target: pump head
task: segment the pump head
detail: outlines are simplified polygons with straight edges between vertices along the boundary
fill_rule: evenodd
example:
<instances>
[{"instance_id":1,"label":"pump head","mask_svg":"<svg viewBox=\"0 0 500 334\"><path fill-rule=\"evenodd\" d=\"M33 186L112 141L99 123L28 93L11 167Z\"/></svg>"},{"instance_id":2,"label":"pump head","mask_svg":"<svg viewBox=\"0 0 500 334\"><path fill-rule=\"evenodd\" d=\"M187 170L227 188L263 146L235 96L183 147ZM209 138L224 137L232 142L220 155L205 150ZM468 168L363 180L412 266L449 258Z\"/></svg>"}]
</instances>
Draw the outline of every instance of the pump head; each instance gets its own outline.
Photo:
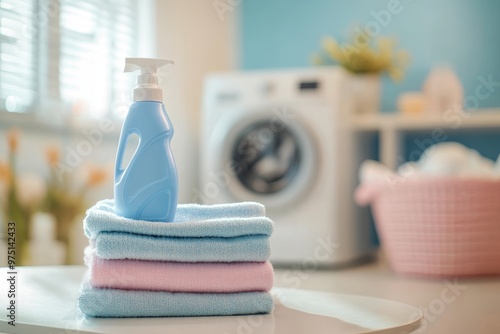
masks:
<instances>
[{"instance_id":1,"label":"pump head","mask_svg":"<svg viewBox=\"0 0 500 334\"><path fill-rule=\"evenodd\" d=\"M137 78L137 85L134 89L134 101L157 101L162 102L163 100L162 90L158 85L158 81L157 70L162 67L168 64L173 64L175 63L171 60L148 58L126 58L124 72L132 72L138 70L142 72Z\"/></svg>"}]
</instances>

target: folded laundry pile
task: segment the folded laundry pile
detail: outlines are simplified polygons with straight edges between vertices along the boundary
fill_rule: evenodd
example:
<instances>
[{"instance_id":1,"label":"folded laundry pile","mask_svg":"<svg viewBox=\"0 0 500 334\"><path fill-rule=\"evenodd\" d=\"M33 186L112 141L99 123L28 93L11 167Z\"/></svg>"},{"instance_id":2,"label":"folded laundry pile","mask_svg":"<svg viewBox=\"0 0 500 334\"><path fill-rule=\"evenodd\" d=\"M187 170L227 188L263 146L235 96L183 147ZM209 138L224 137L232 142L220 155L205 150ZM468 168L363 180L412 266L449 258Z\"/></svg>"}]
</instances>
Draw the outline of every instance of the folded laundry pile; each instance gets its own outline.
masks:
<instances>
[{"instance_id":1,"label":"folded laundry pile","mask_svg":"<svg viewBox=\"0 0 500 334\"><path fill-rule=\"evenodd\" d=\"M85 250L85 262L89 269L84 279L78 302L80 310L88 316L101 317L143 317L231 315L266 313L272 312L273 302L269 292L273 283L273 268L269 262L270 250L269 238L273 230L273 222L265 216L264 205L250 202L214 205L183 204L178 206L174 223L140 221L121 217L115 214L113 200L102 200L88 210L84 223L84 231L91 245Z\"/></svg>"}]
</instances>

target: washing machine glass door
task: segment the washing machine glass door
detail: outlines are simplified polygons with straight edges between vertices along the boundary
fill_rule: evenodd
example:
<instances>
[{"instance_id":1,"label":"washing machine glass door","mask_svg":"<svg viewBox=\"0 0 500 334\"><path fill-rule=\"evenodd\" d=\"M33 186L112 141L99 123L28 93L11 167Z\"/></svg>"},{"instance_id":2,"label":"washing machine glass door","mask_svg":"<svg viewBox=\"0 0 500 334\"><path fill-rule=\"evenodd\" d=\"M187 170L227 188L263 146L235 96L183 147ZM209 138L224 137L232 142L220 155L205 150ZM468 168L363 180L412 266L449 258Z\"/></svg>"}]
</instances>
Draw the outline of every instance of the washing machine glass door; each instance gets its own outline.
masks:
<instances>
[{"instance_id":1,"label":"washing machine glass door","mask_svg":"<svg viewBox=\"0 0 500 334\"><path fill-rule=\"evenodd\" d=\"M287 111L288 118L278 117L275 109L270 111L245 113L246 116L234 117L221 121L216 129L219 138L221 163L219 167L229 172L231 179L226 189L235 200L249 200L258 201L270 207L278 207L290 205L296 200L304 196L314 181L314 172L317 165L315 143L306 125L295 113Z\"/></svg>"}]
</instances>

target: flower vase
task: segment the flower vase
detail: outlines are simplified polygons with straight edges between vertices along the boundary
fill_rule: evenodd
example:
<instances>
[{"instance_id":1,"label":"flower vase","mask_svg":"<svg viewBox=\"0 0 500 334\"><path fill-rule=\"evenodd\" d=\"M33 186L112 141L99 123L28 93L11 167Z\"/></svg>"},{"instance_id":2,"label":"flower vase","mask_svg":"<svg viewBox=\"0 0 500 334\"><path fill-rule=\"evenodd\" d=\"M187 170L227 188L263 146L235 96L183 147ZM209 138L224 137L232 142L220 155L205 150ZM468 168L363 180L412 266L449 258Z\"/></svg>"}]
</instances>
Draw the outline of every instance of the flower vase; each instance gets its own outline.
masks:
<instances>
[{"instance_id":1,"label":"flower vase","mask_svg":"<svg viewBox=\"0 0 500 334\"><path fill-rule=\"evenodd\" d=\"M379 112L380 108L381 84L379 74L356 74L349 72L347 72L344 88L344 95L346 103L347 112L351 115L357 115L355 116L373 114Z\"/></svg>"}]
</instances>

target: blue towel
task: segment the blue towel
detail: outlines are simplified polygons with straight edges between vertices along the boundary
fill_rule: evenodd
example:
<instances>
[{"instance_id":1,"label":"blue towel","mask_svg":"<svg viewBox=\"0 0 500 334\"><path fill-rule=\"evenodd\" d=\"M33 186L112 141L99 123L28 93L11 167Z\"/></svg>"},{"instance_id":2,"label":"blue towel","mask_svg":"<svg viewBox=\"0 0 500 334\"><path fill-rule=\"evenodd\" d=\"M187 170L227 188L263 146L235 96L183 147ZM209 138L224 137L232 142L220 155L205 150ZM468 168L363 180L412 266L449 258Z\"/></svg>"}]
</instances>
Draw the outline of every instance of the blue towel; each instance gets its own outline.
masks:
<instances>
[{"instance_id":1,"label":"blue towel","mask_svg":"<svg viewBox=\"0 0 500 334\"><path fill-rule=\"evenodd\" d=\"M88 210L84 223L84 232L89 239L95 239L100 232L122 232L158 236L183 237L231 237L251 235L270 235L273 231L273 225L271 220L265 217L265 210L262 204L252 202L212 205L182 204L178 206L174 222L168 223L143 221L130 219L119 216L114 212L114 200L101 200Z\"/></svg>"},{"instance_id":2,"label":"blue towel","mask_svg":"<svg viewBox=\"0 0 500 334\"><path fill-rule=\"evenodd\" d=\"M150 260L184 262L262 262L268 260L270 256L270 244L269 239L266 235L247 236L228 238L180 238L160 237L116 232L99 234L93 245L97 256L104 259L127 259Z\"/></svg>"},{"instance_id":3,"label":"blue towel","mask_svg":"<svg viewBox=\"0 0 500 334\"><path fill-rule=\"evenodd\" d=\"M269 238L273 230L273 222L265 216L264 208L261 204L248 202L231 204L211 205L184 204L178 206L175 221L170 223L139 221L118 216L114 212L114 200L103 200L88 210L84 223L84 230L98 256L105 259L135 259L192 262L224 262L247 261L266 261L270 255L270 247Z\"/></svg>"},{"instance_id":4,"label":"blue towel","mask_svg":"<svg viewBox=\"0 0 500 334\"><path fill-rule=\"evenodd\" d=\"M146 291L92 288L88 282L88 276L84 280L78 302L79 309L88 316L97 317L166 317L189 316L212 316L219 315L223 316L236 315L270 313L273 309L273 300L271 294L267 292L215 293L176 293L157 291Z\"/></svg>"}]
</instances>

